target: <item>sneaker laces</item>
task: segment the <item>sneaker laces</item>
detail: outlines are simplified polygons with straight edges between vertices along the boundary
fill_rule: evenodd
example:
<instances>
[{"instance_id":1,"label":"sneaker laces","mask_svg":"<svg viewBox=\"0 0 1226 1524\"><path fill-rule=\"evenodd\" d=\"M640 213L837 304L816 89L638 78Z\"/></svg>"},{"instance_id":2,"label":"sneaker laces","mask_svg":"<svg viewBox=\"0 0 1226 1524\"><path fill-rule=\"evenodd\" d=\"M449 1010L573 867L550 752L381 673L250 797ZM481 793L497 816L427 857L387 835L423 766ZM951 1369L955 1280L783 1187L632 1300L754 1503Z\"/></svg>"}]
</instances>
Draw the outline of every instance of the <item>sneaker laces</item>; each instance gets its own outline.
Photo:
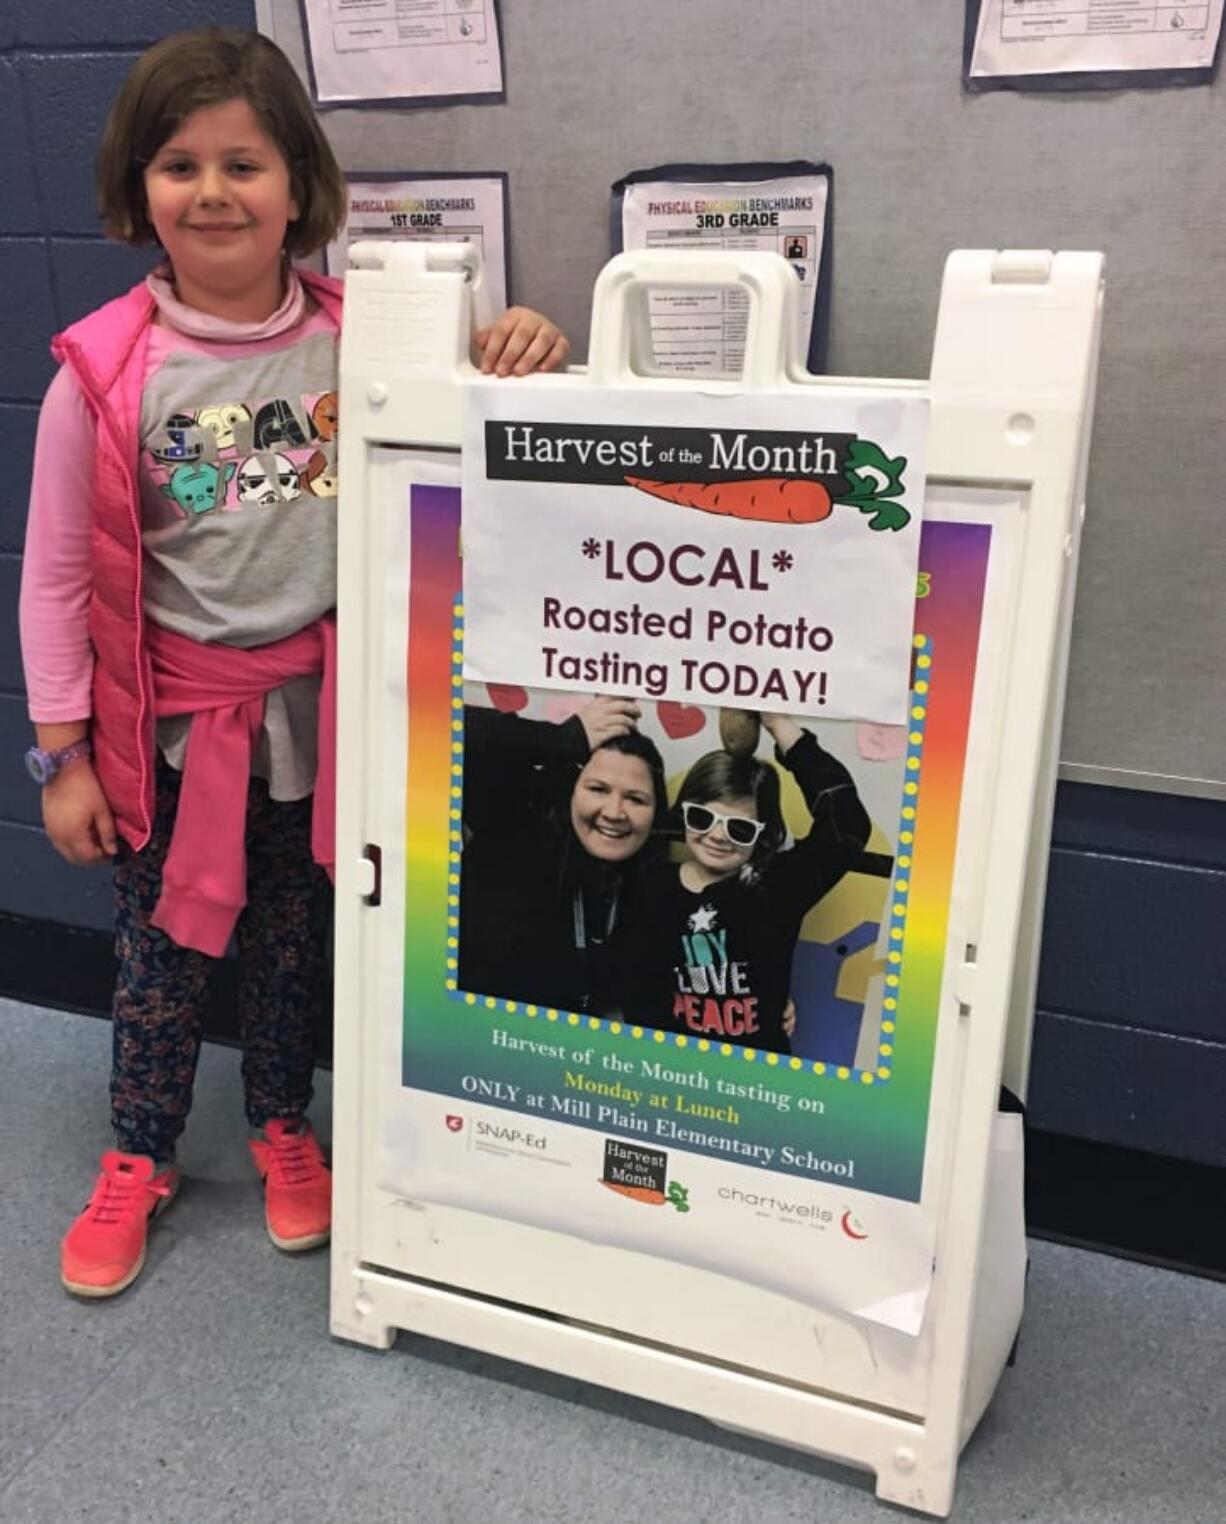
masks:
<instances>
[{"instance_id":1,"label":"sneaker laces","mask_svg":"<svg viewBox=\"0 0 1226 1524\"><path fill-rule=\"evenodd\" d=\"M109 1169L102 1173L87 1208L92 1220L101 1225L115 1225L134 1215L144 1204L139 1201L139 1191L146 1190L160 1197L170 1195L171 1185L164 1174L142 1182L129 1167L121 1164L113 1170Z\"/></svg>"},{"instance_id":2,"label":"sneaker laces","mask_svg":"<svg viewBox=\"0 0 1226 1524\"><path fill-rule=\"evenodd\" d=\"M307 1183L319 1175L320 1162L312 1133L304 1129L296 1134L283 1132L275 1139L264 1136L269 1149L269 1171L277 1185L292 1186Z\"/></svg>"}]
</instances>

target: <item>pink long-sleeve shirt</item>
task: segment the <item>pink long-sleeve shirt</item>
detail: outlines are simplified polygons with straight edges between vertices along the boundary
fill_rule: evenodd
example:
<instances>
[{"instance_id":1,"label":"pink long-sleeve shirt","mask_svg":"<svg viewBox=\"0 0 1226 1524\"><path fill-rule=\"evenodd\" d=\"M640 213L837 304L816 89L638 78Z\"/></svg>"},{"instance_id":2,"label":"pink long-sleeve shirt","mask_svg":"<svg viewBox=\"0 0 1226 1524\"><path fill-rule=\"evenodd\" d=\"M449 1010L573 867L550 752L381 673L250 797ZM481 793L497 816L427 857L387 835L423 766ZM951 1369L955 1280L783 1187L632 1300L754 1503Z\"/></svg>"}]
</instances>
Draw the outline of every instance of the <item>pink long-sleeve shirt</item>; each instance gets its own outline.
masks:
<instances>
[{"instance_id":1,"label":"pink long-sleeve shirt","mask_svg":"<svg viewBox=\"0 0 1226 1524\"><path fill-rule=\"evenodd\" d=\"M38 425L23 564L19 622L30 719L36 723L70 722L90 718L93 659L87 621L91 579L91 499L94 465L94 423L74 374L65 366L56 374L45 397ZM168 362L195 359L205 367L234 360L257 371L276 356L311 339L335 339L325 314L308 306L296 275L287 284L286 297L277 312L260 324L235 323L205 315L178 302L166 278L156 273L149 279L160 313L150 340L146 370L147 390ZM285 630L240 632L233 644L248 645L285 635ZM161 487L142 479L142 497L155 500ZM308 622L322 610L308 607L300 624ZM218 639L226 642L223 613ZM334 372L325 384L334 386ZM317 604L322 593L312 590ZM148 610L156 622L158 610Z\"/></svg>"}]
</instances>

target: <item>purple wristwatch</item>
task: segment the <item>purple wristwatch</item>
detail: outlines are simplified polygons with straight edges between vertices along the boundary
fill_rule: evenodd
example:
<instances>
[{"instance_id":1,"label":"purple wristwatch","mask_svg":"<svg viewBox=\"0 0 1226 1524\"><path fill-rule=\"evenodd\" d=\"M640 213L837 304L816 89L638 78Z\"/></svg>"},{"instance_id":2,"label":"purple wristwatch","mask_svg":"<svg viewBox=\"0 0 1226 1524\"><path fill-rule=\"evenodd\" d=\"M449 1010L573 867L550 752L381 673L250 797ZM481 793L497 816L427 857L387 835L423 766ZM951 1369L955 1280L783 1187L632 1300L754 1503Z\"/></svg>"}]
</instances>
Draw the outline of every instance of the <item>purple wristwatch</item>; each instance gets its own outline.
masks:
<instances>
[{"instance_id":1,"label":"purple wristwatch","mask_svg":"<svg viewBox=\"0 0 1226 1524\"><path fill-rule=\"evenodd\" d=\"M64 766L77 759L90 756L92 752L91 741L85 738L57 750L49 751L33 746L25 753L25 762L27 770L34 781L44 787L51 782Z\"/></svg>"}]
</instances>

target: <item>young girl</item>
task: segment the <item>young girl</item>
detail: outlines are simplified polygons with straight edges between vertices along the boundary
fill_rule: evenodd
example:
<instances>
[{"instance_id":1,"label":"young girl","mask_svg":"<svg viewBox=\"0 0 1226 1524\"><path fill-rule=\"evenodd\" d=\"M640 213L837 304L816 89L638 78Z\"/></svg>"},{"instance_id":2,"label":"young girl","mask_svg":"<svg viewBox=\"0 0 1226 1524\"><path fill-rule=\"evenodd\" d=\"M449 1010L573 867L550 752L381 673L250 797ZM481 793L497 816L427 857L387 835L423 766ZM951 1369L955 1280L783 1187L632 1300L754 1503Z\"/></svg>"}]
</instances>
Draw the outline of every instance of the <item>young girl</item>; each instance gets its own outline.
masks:
<instances>
[{"instance_id":1,"label":"young girl","mask_svg":"<svg viewBox=\"0 0 1226 1524\"><path fill-rule=\"evenodd\" d=\"M786 851L778 772L753 756L716 751L699 758L683 780L673 809L688 852L684 863L656 865L646 877L627 940L626 961L632 970L633 988L625 1018L633 1023L763 1050L790 1052L788 1002L794 948L804 915L840 880L868 839L870 823L848 770L789 718L764 713L761 723L776 742L776 756L797 780L813 819L809 833Z\"/></svg>"},{"instance_id":2,"label":"young girl","mask_svg":"<svg viewBox=\"0 0 1226 1524\"><path fill-rule=\"evenodd\" d=\"M239 948L246 1113L272 1241L290 1251L325 1242L330 1224L330 1179L305 1112L311 1095L312 1031L326 979L325 957L334 742L335 463L336 361L342 285L292 265L334 237L345 215L345 183L289 62L262 35L207 29L168 37L142 56L120 89L105 130L97 172L106 230L121 242L161 245L167 261L144 282L59 335L52 348L61 363L40 416L22 587L21 629L30 711L38 736L27 762L43 789L43 818L53 845L73 864L114 861L118 960L111 1095L117 1148L104 1154L94 1193L61 1245L61 1276L68 1290L94 1298L122 1291L143 1267L148 1221L178 1190L175 1145L189 1111L206 980L235 931ZM556 327L526 309L513 309L477 337L483 371L504 375L560 365L569 346Z\"/></svg>"}]
</instances>

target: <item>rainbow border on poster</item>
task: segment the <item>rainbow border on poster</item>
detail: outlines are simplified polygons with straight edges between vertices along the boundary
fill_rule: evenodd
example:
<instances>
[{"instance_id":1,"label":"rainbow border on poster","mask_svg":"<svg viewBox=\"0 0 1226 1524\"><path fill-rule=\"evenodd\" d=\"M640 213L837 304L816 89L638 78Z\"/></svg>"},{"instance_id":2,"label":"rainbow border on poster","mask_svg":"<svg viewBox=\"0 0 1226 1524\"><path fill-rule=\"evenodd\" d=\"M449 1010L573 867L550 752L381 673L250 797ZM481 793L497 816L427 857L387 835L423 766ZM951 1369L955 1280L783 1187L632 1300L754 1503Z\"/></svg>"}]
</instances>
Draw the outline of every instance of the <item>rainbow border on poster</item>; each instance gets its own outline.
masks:
<instances>
[{"instance_id":1,"label":"rainbow border on poster","mask_svg":"<svg viewBox=\"0 0 1226 1524\"><path fill-rule=\"evenodd\" d=\"M776 1160L784 1143L812 1158L854 1161L854 1187L905 1200L919 1200L965 754L991 528L987 525L926 523L921 559L930 592L918 608L923 628L915 653L899 842L889 900L890 932L879 1061L871 1071L844 1068L462 991L457 988L463 747L462 619L458 488L414 485L411 489L403 1071L406 1087L462 1097L466 1075L497 1077L524 1090L560 1092L561 1062L491 1046L496 1025L522 1032L537 1022L558 1042L581 1031L585 1047L627 1056L627 1040L666 1048L669 1069L702 1071L767 1084L788 1108L754 1104L740 1126L703 1120L702 1130L774 1145ZM730 1159L729 1153L653 1136L652 1144ZM545 1115L550 1124L619 1131L611 1125ZM775 1164L772 1171L822 1180L819 1169Z\"/></svg>"}]
</instances>

